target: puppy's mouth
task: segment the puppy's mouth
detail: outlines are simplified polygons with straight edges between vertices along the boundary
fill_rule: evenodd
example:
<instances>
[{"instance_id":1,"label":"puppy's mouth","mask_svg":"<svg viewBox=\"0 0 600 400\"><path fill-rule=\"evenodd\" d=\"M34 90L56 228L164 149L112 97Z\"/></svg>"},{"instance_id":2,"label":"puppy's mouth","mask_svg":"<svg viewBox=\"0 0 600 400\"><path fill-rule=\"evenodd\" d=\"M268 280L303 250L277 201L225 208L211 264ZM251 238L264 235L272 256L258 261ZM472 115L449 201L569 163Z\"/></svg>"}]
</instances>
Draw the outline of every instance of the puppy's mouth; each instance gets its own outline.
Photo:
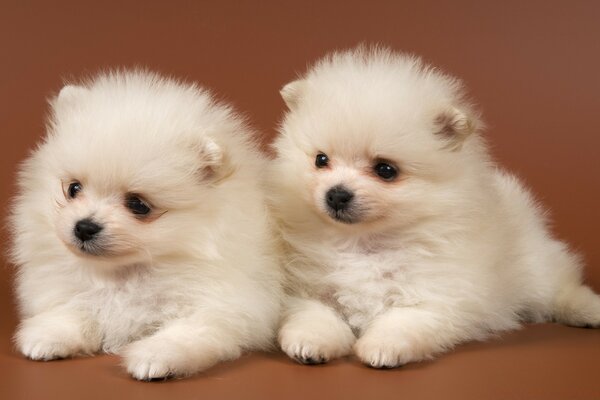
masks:
<instances>
[{"instance_id":1,"label":"puppy's mouth","mask_svg":"<svg viewBox=\"0 0 600 400\"><path fill-rule=\"evenodd\" d=\"M68 248L74 253L79 256L89 257L89 256L97 258L104 257L109 257L115 254L104 244L99 240L82 241L77 239L71 241L66 243Z\"/></svg>"},{"instance_id":2,"label":"puppy's mouth","mask_svg":"<svg viewBox=\"0 0 600 400\"><path fill-rule=\"evenodd\" d=\"M335 210L328 207L327 212L329 217L338 222L346 224L352 224L360 222L360 218L347 210Z\"/></svg>"},{"instance_id":3,"label":"puppy's mouth","mask_svg":"<svg viewBox=\"0 0 600 400\"><path fill-rule=\"evenodd\" d=\"M64 242L68 250L77 257L88 263L105 266L109 265L116 266L122 266L126 264L132 264L140 262L142 259L134 248L121 249L109 240L104 240L98 237L98 239L82 241L75 239ZM145 257L143 260L146 261Z\"/></svg>"},{"instance_id":4,"label":"puppy's mouth","mask_svg":"<svg viewBox=\"0 0 600 400\"><path fill-rule=\"evenodd\" d=\"M84 255L97 256L108 256L110 252L103 246L99 243L95 243L94 241L88 241L84 242L78 241L76 245L80 253L83 253Z\"/></svg>"}]
</instances>

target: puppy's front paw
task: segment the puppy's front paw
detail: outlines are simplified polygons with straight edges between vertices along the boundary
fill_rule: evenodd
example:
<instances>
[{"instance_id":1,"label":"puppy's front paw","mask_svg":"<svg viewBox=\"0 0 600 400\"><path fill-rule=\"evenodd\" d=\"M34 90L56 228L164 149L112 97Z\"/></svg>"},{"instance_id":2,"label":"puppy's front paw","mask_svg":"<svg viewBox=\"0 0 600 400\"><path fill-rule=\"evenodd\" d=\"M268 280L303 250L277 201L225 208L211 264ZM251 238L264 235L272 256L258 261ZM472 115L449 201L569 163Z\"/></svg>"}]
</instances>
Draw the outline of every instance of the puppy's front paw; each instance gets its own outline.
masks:
<instances>
[{"instance_id":1,"label":"puppy's front paw","mask_svg":"<svg viewBox=\"0 0 600 400\"><path fill-rule=\"evenodd\" d=\"M80 336L58 326L50 328L44 325L40 326L25 322L17 333L15 337L16 344L18 349L23 355L32 360L47 361L75 356L83 351L81 344Z\"/></svg>"},{"instance_id":2,"label":"puppy's front paw","mask_svg":"<svg viewBox=\"0 0 600 400\"><path fill-rule=\"evenodd\" d=\"M18 344L19 351L29 359L39 361L47 361L65 358L72 356L76 354L67 343L62 342L59 340L53 341L50 339L44 339L42 340L25 340Z\"/></svg>"},{"instance_id":3,"label":"puppy's front paw","mask_svg":"<svg viewBox=\"0 0 600 400\"><path fill-rule=\"evenodd\" d=\"M366 332L355 344L354 349L355 353L362 362L367 365L374 368L395 368L410 362L419 360L410 345L405 341L399 337L393 337L381 335L376 333Z\"/></svg>"},{"instance_id":4,"label":"puppy's front paw","mask_svg":"<svg viewBox=\"0 0 600 400\"><path fill-rule=\"evenodd\" d=\"M312 341L304 339L290 340L282 338L281 343L282 350L291 358L303 364L309 365L326 363L331 359L335 358L331 349L329 349L327 344Z\"/></svg>"},{"instance_id":5,"label":"puppy's front paw","mask_svg":"<svg viewBox=\"0 0 600 400\"><path fill-rule=\"evenodd\" d=\"M192 355L186 352L184 345L167 339L154 337L150 337L132 343L126 347L123 353L126 368L129 374L136 379L146 381L166 379L187 376L197 371L200 360L194 360Z\"/></svg>"},{"instance_id":6,"label":"puppy's front paw","mask_svg":"<svg viewBox=\"0 0 600 400\"><path fill-rule=\"evenodd\" d=\"M291 358L303 364L319 364L324 363L336 358L344 356L350 353L355 338L348 327L346 332L323 332L315 331L313 326L304 328L288 326L284 326L279 335L279 339L282 350Z\"/></svg>"}]
</instances>

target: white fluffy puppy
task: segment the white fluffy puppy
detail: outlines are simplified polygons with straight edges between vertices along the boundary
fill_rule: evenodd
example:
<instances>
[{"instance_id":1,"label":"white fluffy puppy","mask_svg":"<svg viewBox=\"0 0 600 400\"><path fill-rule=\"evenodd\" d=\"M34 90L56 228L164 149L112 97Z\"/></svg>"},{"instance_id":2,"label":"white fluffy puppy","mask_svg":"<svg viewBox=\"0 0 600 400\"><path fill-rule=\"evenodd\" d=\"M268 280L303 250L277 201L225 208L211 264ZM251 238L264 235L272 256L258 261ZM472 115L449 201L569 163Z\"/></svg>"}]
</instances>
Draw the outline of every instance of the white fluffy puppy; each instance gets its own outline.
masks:
<instances>
[{"instance_id":1,"label":"white fluffy puppy","mask_svg":"<svg viewBox=\"0 0 600 400\"><path fill-rule=\"evenodd\" d=\"M265 164L251 138L247 125L226 106L217 104L205 90L148 73L135 71L108 73L77 86L66 85L52 102L52 114L45 140L23 165L18 179L20 191L16 199L11 222L14 234L13 256L18 267L17 292L22 321L16 335L17 346L24 355L35 360L46 360L100 352L123 353L128 372L139 380L189 375L221 361L237 357L245 350L267 348L272 341L279 316L279 275L260 179Z\"/></svg>"},{"instance_id":2,"label":"white fluffy puppy","mask_svg":"<svg viewBox=\"0 0 600 400\"><path fill-rule=\"evenodd\" d=\"M501 170L491 161L479 131L482 123L465 98L461 82L423 64L418 58L379 49L363 49L333 54L318 62L304 77L283 87L282 94L289 108L275 144L278 156L272 168L273 204L288 251L287 269L289 296L279 336L280 345L289 356L303 363L323 362L353 352L366 364L375 367L392 367L429 358L463 341L483 339L491 333L518 327L522 320L542 321L553 320L576 326L598 326L600 322L600 298L582 283L580 260L565 245L552 237L545 225L543 213L529 193L514 177Z\"/></svg>"}]
</instances>

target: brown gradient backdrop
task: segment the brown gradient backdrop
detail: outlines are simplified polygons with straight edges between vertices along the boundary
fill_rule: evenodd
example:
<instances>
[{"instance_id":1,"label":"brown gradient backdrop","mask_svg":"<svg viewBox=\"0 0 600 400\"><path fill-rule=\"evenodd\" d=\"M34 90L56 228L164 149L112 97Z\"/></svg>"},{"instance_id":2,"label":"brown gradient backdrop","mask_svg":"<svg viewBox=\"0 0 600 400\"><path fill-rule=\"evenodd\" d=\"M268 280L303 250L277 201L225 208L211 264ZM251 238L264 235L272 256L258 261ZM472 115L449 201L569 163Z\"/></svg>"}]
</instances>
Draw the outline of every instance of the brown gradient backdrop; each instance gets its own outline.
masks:
<instances>
[{"instance_id":1,"label":"brown gradient backdrop","mask_svg":"<svg viewBox=\"0 0 600 400\"><path fill-rule=\"evenodd\" d=\"M63 78L77 77L113 66L143 66L205 84L248 115L269 142L284 109L277 90L325 52L366 42L378 42L422 55L427 60L464 79L483 110L489 126L487 133L497 159L529 183L537 195L552 211L555 232L586 256L588 282L600 291L600 253L598 237L600 193L598 150L600 143L600 3L595 1L453 1L289 1L200 1L38 2L1 0L0 5L0 200L4 215L14 187L15 167L43 133L47 97L59 91ZM27 362L14 353L9 339L17 322L10 294L11 269L7 265L0 272L0 399L99 398L303 398L600 398L600 332L549 325L533 326L484 344L468 344L433 362L407 366L399 370L377 371L362 366L352 359L318 367L299 366L279 355L253 355L215 368L189 380L147 384L132 381L119 366L119 358L110 356L45 363Z\"/></svg>"}]
</instances>

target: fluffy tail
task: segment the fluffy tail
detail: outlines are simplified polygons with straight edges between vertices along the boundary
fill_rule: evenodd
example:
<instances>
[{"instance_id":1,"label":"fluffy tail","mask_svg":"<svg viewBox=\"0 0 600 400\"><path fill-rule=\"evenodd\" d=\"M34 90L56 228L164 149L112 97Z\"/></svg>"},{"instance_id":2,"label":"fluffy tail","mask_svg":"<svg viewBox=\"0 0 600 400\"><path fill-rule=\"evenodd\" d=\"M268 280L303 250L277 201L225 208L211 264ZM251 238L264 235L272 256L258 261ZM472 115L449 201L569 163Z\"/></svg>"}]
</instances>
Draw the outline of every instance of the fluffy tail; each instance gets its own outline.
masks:
<instances>
[{"instance_id":1,"label":"fluffy tail","mask_svg":"<svg viewBox=\"0 0 600 400\"><path fill-rule=\"evenodd\" d=\"M562 289L559 293L556 299L553 313L554 319L558 322L571 326L591 328L600 328L600 296L595 293L588 287L584 285L575 285Z\"/></svg>"},{"instance_id":2,"label":"fluffy tail","mask_svg":"<svg viewBox=\"0 0 600 400\"><path fill-rule=\"evenodd\" d=\"M547 252L548 262L552 267L550 276L555 277L554 285L555 289L550 310L553 320L567 325L579 327L600 328L600 297L590 288L582 284L583 276L582 277L583 262L579 255L570 251L564 243L555 240L553 251Z\"/></svg>"}]
</instances>

